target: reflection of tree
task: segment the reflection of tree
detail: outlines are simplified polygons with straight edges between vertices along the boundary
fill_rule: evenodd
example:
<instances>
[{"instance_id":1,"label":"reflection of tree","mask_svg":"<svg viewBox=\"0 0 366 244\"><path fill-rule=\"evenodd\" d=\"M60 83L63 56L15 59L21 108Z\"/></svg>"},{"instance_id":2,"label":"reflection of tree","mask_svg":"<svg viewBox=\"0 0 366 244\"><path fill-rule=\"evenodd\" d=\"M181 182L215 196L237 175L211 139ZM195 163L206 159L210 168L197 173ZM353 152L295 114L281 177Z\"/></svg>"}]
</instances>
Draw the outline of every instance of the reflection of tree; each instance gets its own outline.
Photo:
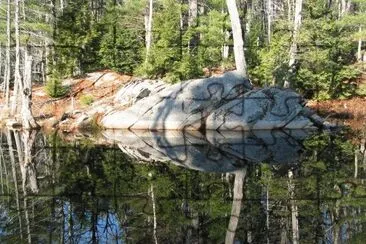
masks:
<instances>
[{"instance_id":1,"label":"reflection of tree","mask_svg":"<svg viewBox=\"0 0 366 244\"><path fill-rule=\"evenodd\" d=\"M263 164L251 165L235 174L235 179L224 180L221 174L195 171L165 163L146 164L134 161L124 155L118 148L94 145L87 141L67 143L54 136L46 138L39 134L33 138L32 133L26 134L10 131L2 142L3 159L1 168L3 177L0 188L3 195L8 189L11 196L1 197L0 201L6 220L0 223L0 243L37 242L43 243L62 242L113 242L119 240L144 243L187 242L195 243L201 242L221 243L234 241L257 243L289 243L292 235L291 203L292 199L297 207L299 242L336 242L336 240L355 240L361 238L366 225L364 197L366 196L365 174L359 163L358 176L354 179L354 147L342 137L335 135L323 134L315 136L304 143L305 150L301 165L277 165ZM296 176L291 179L290 189L288 173L290 168ZM30 149L30 161L25 161L27 145ZM6 168L10 174L6 179ZM37 188L39 193L32 193Z\"/></svg>"},{"instance_id":2,"label":"reflection of tree","mask_svg":"<svg viewBox=\"0 0 366 244\"><path fill-rule=\"evenodd\" d=\"M22 219L20 215L20 204L18 187L17 174L16 169L16 165L15 158L13 150L13 144L11 136L11 132L9 129L7 132L7 143L9 146L9 154L11 163L13 180L14 184L15 197L16 201L17 212L19 224L19 232L21 241L23 239L22 224Z\"/></svg>"},{"instance_id":3,"label":"reflection of tree","mask_svg":"<svg viewBox=\"0 0 366 244\"><path fill-rule=\"evenodd\" d=\"M234 243L236 230L238 225L240 215L242 199L243 199L243 186L245 181L246 173L246 168L244 168L244 169L235 173L235 177L233 191L233 200L231 214L229 223L228 228L226 234L225 243Z\"/></svg>"}]
</instances>

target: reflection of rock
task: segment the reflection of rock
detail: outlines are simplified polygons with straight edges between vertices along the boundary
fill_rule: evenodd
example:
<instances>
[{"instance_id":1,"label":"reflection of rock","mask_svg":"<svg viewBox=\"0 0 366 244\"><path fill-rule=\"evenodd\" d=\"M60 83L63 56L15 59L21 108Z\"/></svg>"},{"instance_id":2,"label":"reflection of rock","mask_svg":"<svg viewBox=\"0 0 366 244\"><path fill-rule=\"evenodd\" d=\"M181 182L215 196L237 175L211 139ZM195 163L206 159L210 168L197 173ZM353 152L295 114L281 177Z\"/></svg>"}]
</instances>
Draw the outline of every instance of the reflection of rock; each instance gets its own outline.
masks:
<instances>
[{"instance_id":1,"label":"reflection of rock","mask_svg":"<svg viewBox=\"0 0 366 244\"><path fill-rule=\"evenodd\" d=\"M258 130L250 132L228 132L220 133L216 131L210 131L204 136L198 132L170 131L159 132L141 131L131 131L125 130L117 131L107 130L103 132L105 137L116 142L122 151L134 158L144 161L155 161L166 162L171 161L175 164L197 170L213 172L228 172L237 170L245 165L249 163L259 163L264 161L270 163L296 163L299 159L300 153L302 150L301 142L309 133L309 131L294 130L287 132L278 130L268 131L262 131Z\"/></svg>"},{"instance_id":2,"label":"reflection of rock","mask_svg":"<svg viewBox=\"0 0 366 244\"><path fill-rule=\"evenodd\" d=\"M178 130L182 129L191 130L203 129L224 131L229 130L274 129L276 128L302 129L314 126L314 122L321 126L323 121L306 108L301 97L293 91L276 88L268 88L253 90L250 82L234 72L228 72L221 76L187 81L173 85L162 84L162 82L149 80L133 82L121 89L115 100L122 106L113 110L105 115L101 122L105 128L162 130L167 129Z\"/></svg>"}]
</instances>

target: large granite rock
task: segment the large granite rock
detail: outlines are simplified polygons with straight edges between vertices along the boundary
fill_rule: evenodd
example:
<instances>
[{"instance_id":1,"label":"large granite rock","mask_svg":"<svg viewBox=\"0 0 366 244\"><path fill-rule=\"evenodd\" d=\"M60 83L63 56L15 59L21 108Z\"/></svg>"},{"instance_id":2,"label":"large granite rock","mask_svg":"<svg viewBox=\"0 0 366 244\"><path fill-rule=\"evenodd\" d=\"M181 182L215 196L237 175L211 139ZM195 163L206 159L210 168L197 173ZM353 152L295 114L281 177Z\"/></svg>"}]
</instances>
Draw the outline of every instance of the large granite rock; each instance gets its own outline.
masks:
<instances>
[{"instance_id":1,"label":"large granite rock","mask_svg":"<svg viewBox=\"0 0 366 244\"><path fill-rule=\"evenodd\" d=\"M293 91L276 88L268 88L253 90L251 83L234 71L222 75L203 79L190 80L169 86L157 81L146 80L133 83L126 86L118 93L117 101L124 105L128 104L133 105L126 109L125 107L116 109L106 114L101 121L103 127L111 129L121 129L170 130L241 130L287 128L291 129L308 128L314 125L313 120L301 97Z\"/></svg>"}]
</instances>

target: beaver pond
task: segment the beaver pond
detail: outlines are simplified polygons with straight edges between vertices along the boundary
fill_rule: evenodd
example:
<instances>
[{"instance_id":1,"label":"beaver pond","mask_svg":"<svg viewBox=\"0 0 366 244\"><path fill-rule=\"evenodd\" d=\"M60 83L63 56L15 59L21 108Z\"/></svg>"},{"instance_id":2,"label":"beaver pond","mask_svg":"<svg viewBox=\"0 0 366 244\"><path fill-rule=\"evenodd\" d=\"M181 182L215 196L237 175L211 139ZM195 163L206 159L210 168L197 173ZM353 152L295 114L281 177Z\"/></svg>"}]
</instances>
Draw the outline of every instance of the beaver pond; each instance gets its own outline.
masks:
<instances>
[{"instance_id":1,"label":"beaver pond","mask_svg":"<svg viewBox=\"0 0 366 244\"><path fill-rule=\"evenodd\" d=\"M361 243L366 237L366 164L365 135L343 131L335 133L311 131L263 131L224 133L209 132L205 134L184 132L151 132L105 131L99 136L85 136L50 134L34 131L3 130L0 135L0 243L240 243Z\"/></svg>"}]
</instances>

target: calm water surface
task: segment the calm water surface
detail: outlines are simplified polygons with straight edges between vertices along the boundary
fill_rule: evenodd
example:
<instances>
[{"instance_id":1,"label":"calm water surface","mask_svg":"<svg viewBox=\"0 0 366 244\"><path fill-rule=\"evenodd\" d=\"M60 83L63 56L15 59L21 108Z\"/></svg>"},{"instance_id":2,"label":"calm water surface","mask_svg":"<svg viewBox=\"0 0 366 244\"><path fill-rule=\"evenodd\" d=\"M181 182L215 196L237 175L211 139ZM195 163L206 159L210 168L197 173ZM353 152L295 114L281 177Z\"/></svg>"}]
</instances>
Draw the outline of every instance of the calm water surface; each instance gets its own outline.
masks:
<instances>
[{"instance_id":1,"label":"calm water surface","mask_svg":"<svg viewBox=\"0 0 366 244\"><path fill-rule=\"evenodd\" d=\"M0 132L0 243L234 243L364 243L366 236L366 155L364 144L360 146L349 132L329 133L298 131L267 131L224 133L209 132L205 134L176 132L164 133L150 132L106 131L97 137L80 137L69 135L66 139L56 135L46 135L38 132L4 131Z\"/></svg>"}]
</instances>

